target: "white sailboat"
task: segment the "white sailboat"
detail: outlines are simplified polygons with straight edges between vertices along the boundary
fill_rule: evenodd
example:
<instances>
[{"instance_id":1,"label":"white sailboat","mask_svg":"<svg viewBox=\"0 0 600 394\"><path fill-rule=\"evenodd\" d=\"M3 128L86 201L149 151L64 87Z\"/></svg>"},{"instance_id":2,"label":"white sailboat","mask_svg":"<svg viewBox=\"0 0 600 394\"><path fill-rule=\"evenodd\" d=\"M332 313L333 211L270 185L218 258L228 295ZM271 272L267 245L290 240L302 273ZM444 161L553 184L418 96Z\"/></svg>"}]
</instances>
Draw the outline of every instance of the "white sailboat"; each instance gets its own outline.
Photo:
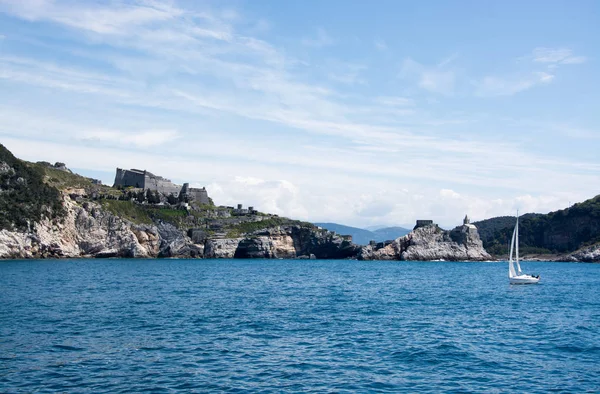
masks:
<instances>
[{"instance_id":1,"label":"white sailboat","mask_svg":"<svg viewBox=\"0 0 600 394\"><path fill-rule=\"evenodd\" d=\"M509 263L509 280L510 284L534 284L538 283L540 279L539 275L536 276L525 274L522 271L519 262L519 227L518 229L519 220L518 211L517 213L517 218L515 227L513 233L510 250ZM513 251L515 248L515 244L516 246L515 260L513 262ZM515 263L516 265L516 271L515 268Z\"/></svg>"}]
</instances>

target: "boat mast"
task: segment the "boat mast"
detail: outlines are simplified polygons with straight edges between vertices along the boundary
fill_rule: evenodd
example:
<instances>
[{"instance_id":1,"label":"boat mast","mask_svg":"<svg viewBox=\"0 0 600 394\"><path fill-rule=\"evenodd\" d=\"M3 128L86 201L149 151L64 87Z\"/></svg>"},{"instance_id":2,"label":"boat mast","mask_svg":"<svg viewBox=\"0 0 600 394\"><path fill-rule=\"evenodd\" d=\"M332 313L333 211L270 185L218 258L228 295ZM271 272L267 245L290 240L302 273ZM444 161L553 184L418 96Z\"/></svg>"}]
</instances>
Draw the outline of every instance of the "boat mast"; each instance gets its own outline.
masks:
<instances>
[{"instance_id":1,"label":"boat mast","mask_svg":"<svg viewBox=\"0 0 600 394\"><path fill-rule=\"evenodd\" d=\"M516 274L513 263L513 253L515 242L516 230L516 226L513 232L510 245L509 262L509 278L516 276Z\"/></svg>"},{"instance_id":2,"label":"boat mast","mask_svg":"<svg viewBox=\"0 0 600 394\"><path fill-rule=\"evenodd\" d=\"M516 234L516 260L517 272L520 276L522 273L521 268L519 262L519 214L517 209L517 217L515 230Z\"/></svg>"}]
</instances>

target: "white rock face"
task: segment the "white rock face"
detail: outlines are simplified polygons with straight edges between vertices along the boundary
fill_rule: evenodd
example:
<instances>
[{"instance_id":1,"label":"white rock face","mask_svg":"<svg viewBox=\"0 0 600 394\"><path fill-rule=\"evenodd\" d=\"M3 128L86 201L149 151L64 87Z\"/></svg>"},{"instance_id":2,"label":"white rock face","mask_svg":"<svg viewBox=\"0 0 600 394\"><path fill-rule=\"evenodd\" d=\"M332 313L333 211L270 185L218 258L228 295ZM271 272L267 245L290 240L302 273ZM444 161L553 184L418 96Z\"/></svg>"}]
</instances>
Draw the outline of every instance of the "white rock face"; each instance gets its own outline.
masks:
<instances>
[{"instance_id":1,"label":"white rock face","mask_svg":"<svg viewBox=\"0 0 600 394\"><path fill-rule=\"evenodd\" d=\"M0 258L26 258L31 255L32 243L32 239L27 234L21 233L10 232L6 230L0 230Z\"/></svg>"},{"instance_id":2,"label":"white rock face","mask_svg":"<svg viewBox=\"0 0 600 394\"><path fill-rule=\"evenodd\" d=\"M234 258L237 249L239 244L243 238L225 238L221 239L210 239L206 241L204 250L204 254L206 258Z\"/></svg>"},{"instance_id":3,"label":"white rock face","mask_svg":"<svg viewBox=\"0 0 600 394\"><path fill-rule=\"evenodd\" d=\"M155 257L159 255L161 243L157 228L152 226L138 226L113 215L102 209L97 203L89 203L79 206L69 198L65 196L62 201L66 211L66 215L62 221L54 224L49 220L44 220L36 225L33 231L29 233L13 232L5 230L0 231L0 258L81 257L93 256L100 257Z\"/></svg>"},{"instance_id":4,"label":"white rock face","mask_svg":"<svg viewBox=\"0 0 600 394\"><path fill-rule=\"evenodd\" d=\"M371 246L364 247L359 255L359 259L370 260L411 260L428 261L437 260L460 261L478 261L492 259L484 248L475 226L467 224L456 228L450 231L444 231L436 225L430 225L418 228L410 233L393 241L391 244L376 250Z\"/></svg>"},{"instance_id":5,"label":"white rock face","mask_svg":"<svg viewBox=\"0 0 600 394\"><path fill-rule=\"evenodd\" d=\"M591 262L600 262L600 243L584 248L570 254L566 255L564 259L560 260L572 261Z\"/></svg>"},{"instance_id":6,"label":"white rock face","mask_svg":"<svg viewBox=\"0 0 600 394\"><path fill-rule=\"evenodd\" d=\"M44 220L34 225L31 232L0 231L0 258L65 258L88 257L172 257L195 258L199 257L216 258L308 258L312 255L318 258L355 258L360 248L341 236L321 230L295 225L268 228L237 238L197 239L202 244L197 244L181 230L170 224L162 222L155 225L137 225L110 213L94 202L76 203L71 197L78 198L84 191L72 189L63 194L63 205L67 214L59 221Z\"/></svg>"}]
</instances>

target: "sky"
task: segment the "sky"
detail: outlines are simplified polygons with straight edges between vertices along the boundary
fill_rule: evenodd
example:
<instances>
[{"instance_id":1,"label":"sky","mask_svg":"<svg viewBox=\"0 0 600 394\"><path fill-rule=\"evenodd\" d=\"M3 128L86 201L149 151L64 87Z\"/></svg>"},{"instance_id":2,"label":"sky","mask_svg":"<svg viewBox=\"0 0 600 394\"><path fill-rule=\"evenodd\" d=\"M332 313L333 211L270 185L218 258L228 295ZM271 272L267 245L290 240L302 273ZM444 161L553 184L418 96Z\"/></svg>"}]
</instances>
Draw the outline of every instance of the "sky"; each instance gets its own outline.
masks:
<instances>
[{"instance_id":1,"label":"sky","mask_svg":"<svg viewBox=\"0 0 600 394\"><path fill-rule=\"evenodd\" d=\"M0 142L23 160L65 162L70 169L112 185L116 168L142 168L182 183L205 187L217 205L249 204L262 211L315 222L334 222L361 227L380 225L413 226L416 219L431 219L445 227L456 226L467 213L473 221L525 212L549 212L600 194L600 65L600 2L596 1L353 1L347 0L307 1L152 1L0 0Z\"/></svg>"}]
</instances>

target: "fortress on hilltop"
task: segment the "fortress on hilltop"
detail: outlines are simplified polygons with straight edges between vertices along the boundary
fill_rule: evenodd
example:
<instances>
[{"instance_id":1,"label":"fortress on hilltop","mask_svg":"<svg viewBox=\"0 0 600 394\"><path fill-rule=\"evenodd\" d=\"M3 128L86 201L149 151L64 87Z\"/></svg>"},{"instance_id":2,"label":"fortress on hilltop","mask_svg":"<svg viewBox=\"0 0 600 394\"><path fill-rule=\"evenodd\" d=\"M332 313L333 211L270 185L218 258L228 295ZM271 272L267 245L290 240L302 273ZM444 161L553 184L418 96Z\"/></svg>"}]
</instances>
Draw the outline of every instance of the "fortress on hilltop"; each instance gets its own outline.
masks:
<instances>
[{"instance_id":1,"label":"fortress on hilltop","mask_svg":"<svg viewBox=\"0 0 600 394\"><path fill-rule=\"evenodd\" d=\"M182 195L187 197L191 200L200 204L209 204L209 198L205 188L193 188L189 187L189 183L184 183L183 186L172 183L171 180L153 174L145 170L133 169L128 170L117 167L114 185L113 187L132 187L147 190L156 191L166 196L171 194L176 197Z\"/></svg>"}]
</instances>

